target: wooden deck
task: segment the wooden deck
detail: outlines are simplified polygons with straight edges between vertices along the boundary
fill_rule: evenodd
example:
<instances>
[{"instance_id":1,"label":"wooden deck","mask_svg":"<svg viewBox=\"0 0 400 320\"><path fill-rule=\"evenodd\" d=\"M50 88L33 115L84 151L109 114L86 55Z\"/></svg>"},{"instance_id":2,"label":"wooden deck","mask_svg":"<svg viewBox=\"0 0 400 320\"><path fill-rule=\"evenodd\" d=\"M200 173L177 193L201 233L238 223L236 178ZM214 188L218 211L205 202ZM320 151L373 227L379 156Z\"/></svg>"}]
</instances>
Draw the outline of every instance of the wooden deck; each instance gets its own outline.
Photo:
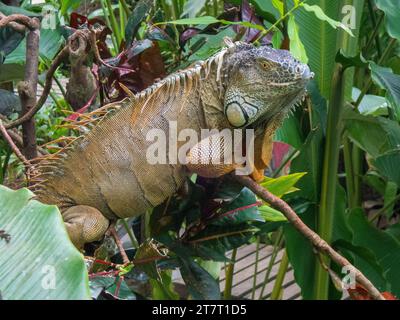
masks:
<instances>
[{"instance_id":1,"label":"wooden deck","mask_svg":"<svg viewBox=\"0 0 400 320\"><path fill-rule=\"evenodd\" d=\"M283 250L278 253L272 268L271 272L264 289L262 297L260 295L263 287L268 266L271 258L273 247L264 245L260 246L258 260L257 273L255 271L256 257L256 244L251 244L238 249L236 257L232 287L232 299L252 299L254 276L256 274L256 282L254 296L254 300L264 300L269 299L273 288L277 273L282 258ZM283 291L282 300L297 300L301 299L300 287L295 283L293 270L290 266L285 276L283 283ZM222 268L220 276L220 288L222 293L225 287L225 268ZM177 271L174 276L174 282L182 285L185 284ZM231 256L229 252L227 256Z\"/></svg>"},{"instance_id":2,"label":"wooden deck","mask_svg":"<svg viewBox=\"0 0 400 320\"><path fill-rule=\"evenodd\" d=\"M258 259L257 272L255 267L256 263L256 247L255 243L250 245L239 248L237 253L232 287L232 296L242 299L252 299L253 295L253 289L254 277L256 273L256 282L254 293L254 299L260 299L262 300L269 299L276 277L281 260L283 252L282 250L278 253L261 297L262 286L263 287L268 266L271 258L273 247L271 246L260 246ZM283 294L282 299L287 300L301 299L299 286L295 282L292 268L290 267L284 278L283 285ZM220 280L220 285L222 291L225 287L225 269L222 269Z\"/></svg>"}]
</instances>

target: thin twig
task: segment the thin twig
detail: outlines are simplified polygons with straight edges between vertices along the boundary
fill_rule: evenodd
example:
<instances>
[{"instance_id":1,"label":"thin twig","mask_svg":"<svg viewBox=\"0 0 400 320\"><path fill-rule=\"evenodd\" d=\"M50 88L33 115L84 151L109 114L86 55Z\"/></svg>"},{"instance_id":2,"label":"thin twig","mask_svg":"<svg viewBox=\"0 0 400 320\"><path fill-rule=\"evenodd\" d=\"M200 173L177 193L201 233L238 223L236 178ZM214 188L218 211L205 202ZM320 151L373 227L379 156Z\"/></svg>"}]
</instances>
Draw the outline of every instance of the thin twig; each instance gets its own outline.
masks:
<instances>
[{"instance_id":1,"label":"thin twig","mask_svg":"<svg viewBox=\"0 0 400 320\"><path fill-rule=\"evenodd\" d=\"M373 299L380 300L385 300L385 299L380 292L362 273L362 272L355 267L344 257L337 252L324 240L304 223L287 203L274 195L247 176L231 175L234 179L254 192L254 193L273 207L281 212L295 228L311 242L317 250L328 255L332 260L341 266L349 268L355 275L359 283L365 287Z\"/></svg>"},{"instance_id":2,"label":"thin twig","mask_svg":"<svg viewBox=\"0 0 400 320\"><path fill-rule=\"evenodd\" d=\"M15 127L32 118L37 112L44 104L49 94L51 89L53 76L56 70L63 60L68 56L69 50L68 46L65 46L59 53L53 61L49 69L46 74L45 84L41 95L39 99L34 108L31 109L25 114L16 120L4 126L8 129Z\"/></svg>"},{"instance_id":3,"label":"thin twig","mask_svg":"<svg viewBox=\"0 0 400 320\"><path fill-rule=\"evenodd\" d=\"M19 148L22 148L23 146L23 140L22 135L16 128L12 128L7 130L8 135L10 136ZM0 120L4 121L3 122L4 127L7 128L8 122L8 118L3 115L0 114ZM38 147L38 151L40 155L44 155L49 153L43 148L44 147L38 146Z\"/></svg>"},{"instance_id":4,"label":"thin twig","mask_svg":"<svg viewBox=\"0 0 400 320\"><path fill-rule=\"evenodd\" d=\"M130 263L129 259L127 255L120 239L116 231L114 224L113 224L109 227L108 232L110 233L114 240L119 250L124 264L128 264Z\"/></svg>"},{"instance_id":5,"label":"thin twig","mask_svg":"<svg viewBox=\"0 0 400 320\"><path fill-rule=\"evenodd\" d=\"M30 163L29 162L18 148L11 137L7 131L7 130L3 124L2 120L0 118L0 130L5 140L9 145L18 158L28 167L30 166Z\"/></svg>"}]
</instances>

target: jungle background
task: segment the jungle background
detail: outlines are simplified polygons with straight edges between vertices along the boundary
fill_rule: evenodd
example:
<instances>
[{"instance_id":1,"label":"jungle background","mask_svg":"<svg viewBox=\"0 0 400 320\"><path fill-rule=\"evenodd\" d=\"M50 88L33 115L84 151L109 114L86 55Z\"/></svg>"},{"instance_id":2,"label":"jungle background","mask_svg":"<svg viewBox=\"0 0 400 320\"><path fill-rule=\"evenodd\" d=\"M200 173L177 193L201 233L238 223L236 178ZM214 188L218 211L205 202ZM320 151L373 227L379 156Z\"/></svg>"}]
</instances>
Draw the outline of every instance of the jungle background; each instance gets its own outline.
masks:
<instances>
[{"instance_id":1,"label":"jungle background","mask_svg":"<svg viewBox=\"0 0 400 320\"><path fill-rule=\"evenodd\" d=\"M128 96L125 87L135 94L177 70L190 66L193 62L206 59L223 47L223 37L289 50L299 60L310 65L315 77L308 87L308 96L276 133L273 160L261 186L288 203L305 223L352 263L389 299L400 295L400 226L399 222L400 148L400 11L398 0L155 0L33 1L3 0L0 4L0 120L3 137L0 142L0 222L0 292L3 299L180 299L230 299L237 249L248 243L267 244L273 247L273 252L284 251L270 299L281 299L283 291L282 281L290 263L303 299L341 299L343 269L318 251L291 225L283 214L258 198L253 192L232 182L191 177L187 196L175 196L140 218L121 220L117 226L120 237L127 235L130 241L124 250L132 263L124 264L120 251L112 239L86 247L84 258L70 243L57 208L31 200L32 194L26 188L28 163L37 156L56 152L78 133L68 125L84 113ZM177 291L172 280L172 270L179 270L188 290L185 298ZM347 292L354 299L372 299L364 287L358 285ZM24 23L2 21L13 14L27 17ZM225 287L221 292L218 282L222 266L225 271ZM271 264L266 272L265 283L269 281Z\"/></svg>"}]
</instances>

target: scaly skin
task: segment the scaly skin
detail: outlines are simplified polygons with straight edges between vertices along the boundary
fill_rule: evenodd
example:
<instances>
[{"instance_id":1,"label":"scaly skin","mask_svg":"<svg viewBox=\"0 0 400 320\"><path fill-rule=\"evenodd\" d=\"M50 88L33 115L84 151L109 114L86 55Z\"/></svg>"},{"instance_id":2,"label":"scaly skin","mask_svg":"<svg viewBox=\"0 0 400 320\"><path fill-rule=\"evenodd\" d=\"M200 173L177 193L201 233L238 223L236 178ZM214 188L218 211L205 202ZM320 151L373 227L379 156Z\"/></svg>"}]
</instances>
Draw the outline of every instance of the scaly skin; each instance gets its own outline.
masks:
<instances>
[{"instance_id":1,"label":"scaly skin","mask_svg":"<svg viewBox=\"0 0 400 320\"><path fill-rule=\"evenodd\" d=\"M72 241L78 248L85 243L100 239L104 234L111 220L139 215L163 202L166 198L177 192L189 174L195 172L201 175L216 177L233 171L238 165L215 166L210 162L197 165L199 150L211 157L221 153L220 146L199 142L188 154L189 164L149 164L145 154L154 141L147 141L146 136L150 129L161 129L169 140L168 124L172 121L177 122L177 132L189 128L200 134L200 129L237 129L254 128L256 133L253 179L260 180L271 156L273 134L290 109L305 94L305 86L312 74L307 67L293 59L288 52L238 43L230 46L208 60L194 67L170 76L141 93L122 102L116 111L106 116L89 132L72 144L71 150L61 152L59 160L41 162L39 184L33 188L40 201L59 206ZM178 148L185 143L178 141Z\"/></svg>"}]
</instances>

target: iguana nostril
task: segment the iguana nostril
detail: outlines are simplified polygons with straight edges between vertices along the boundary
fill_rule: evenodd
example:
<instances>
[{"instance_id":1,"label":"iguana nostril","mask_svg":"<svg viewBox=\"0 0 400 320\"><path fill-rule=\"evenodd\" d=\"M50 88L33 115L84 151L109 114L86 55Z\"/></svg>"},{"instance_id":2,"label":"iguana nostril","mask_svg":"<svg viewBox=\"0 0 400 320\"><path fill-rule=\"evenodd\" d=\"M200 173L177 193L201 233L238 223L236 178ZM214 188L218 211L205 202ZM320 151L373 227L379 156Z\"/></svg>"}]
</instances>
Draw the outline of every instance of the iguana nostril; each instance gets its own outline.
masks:
<instances>
[{"instance_id":1,"label":"iguana nostril","mask_svg":"<svg viewBox=\"0 0 400 320\"><path fill-rule=\"evenodd\" d=\"M314 77L314 73L310 71L310 69L307 65L304 69L303 73L302 74L302 78L305 79L312 79Z\"/></svg>"}]
</instances>

